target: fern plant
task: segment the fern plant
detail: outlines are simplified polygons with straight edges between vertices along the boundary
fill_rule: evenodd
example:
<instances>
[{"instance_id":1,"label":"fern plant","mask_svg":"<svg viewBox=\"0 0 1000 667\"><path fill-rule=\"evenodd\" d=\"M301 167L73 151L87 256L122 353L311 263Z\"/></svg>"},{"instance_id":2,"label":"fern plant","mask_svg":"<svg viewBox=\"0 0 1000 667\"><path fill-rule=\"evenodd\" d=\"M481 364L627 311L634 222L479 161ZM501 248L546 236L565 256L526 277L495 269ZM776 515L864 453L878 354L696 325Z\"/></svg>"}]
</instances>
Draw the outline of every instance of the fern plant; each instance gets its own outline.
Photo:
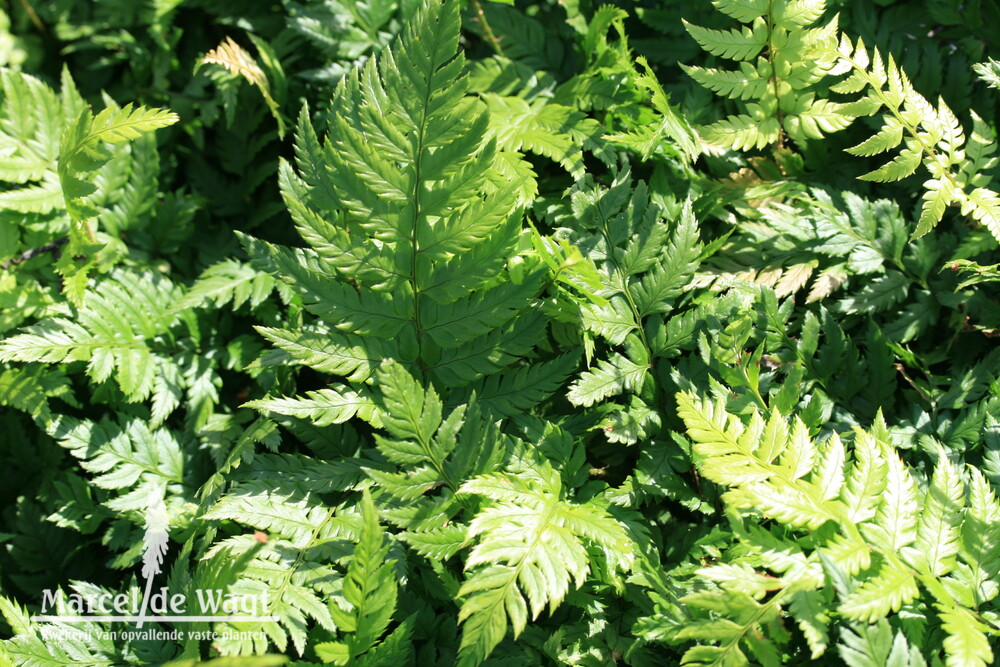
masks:
<instances>
[{"instance_id":1,"label":"fern plant","mask_svg":"<svg viewBox=\"0 0 1000 667\"><path fill-rule=\"evenodd\" d=\"M259 329L278 349L260 359L262 368L290 361L345 378L346 382L293 398L268 397L247 404L268 413L308 420L320 427L358 417L387 432L376 436L370 461L359 468L380 490L379 507L403 531L398 537L422 557L441 562L454 557L474 536L483 535L483 546L465 564L473 573L460 595L469 595L458 618L465 621L458 661L471 665L482 662L512 626L516 635L525 628L527 612L516 609L524 589L536 617L545 601L554 609L564 596L569 576L527 577L521 567L540 568L539 557L552 564L555 551L526 549L499 578L493 570L480 573L478 552L507 539L483 518L470 524L464 493L487 492L467 480L499 471L515 446L490 417L521 415L552 393L573 367L573 354L532 365L516 362L531 356L546 332L546 319L534 304L549 275L545 267L515 270L519 227L525 179L533 178L517 154L499 153L487 134L491 119L481 102L464 96L463 57L457 51L458 17L455 5L428 3L419 11L398 44L343 79L331 104L330 136L322 145L305 111L297 131L297 169L282 165L282 189L298 230L310 247L294 250L247 238L246 245L256 262L289 280L316 321L299 329ZM286 518L262 519L260 487L251 482L222 496L204 518L237 520L281 535ZM628 542L614 519L582 508L580 521L593 521L611 533L601 535L582 525L571 534L622 550ZM281 504L316 517L316 546L331 538L323 509L299 491ZM312 619L331 631L334 625L304 598L299 613L291 599L285 615ZM537 501L560 502L560 490L551 481ZM572 570L576 586L586 581L587 564L577 558ZM302 582L311 596L328 591L308 574ZM286 621L285 628L301 652L303 635ZM298 572L318 554L310 553L310 561L297 561L290 571ZM295 550L313 547L290 536ZM578 551L582 543L570 540L563 546ZM613 570L627 569L628 562L615 560ZM284 631L271 636L285 646ZM445 413L442 395L454 406ZM394 109L382 117L377 109Z\"/></svg>"},{"instance_id":2,"label":"fern plant","mask_svg":"<svg viewBox=\"0 0 1000 667\"><path fill-rule=\"evenodd\" d=\"M153 427L161 424L186 400L193 422L202 425L218 401L218 364L196 354L198 345L194 314L183 302L184 290L167 279L154 274L119 271L101 281L101 292L87 292L79 309L74 313L66 312L25 328L23 333L8 337L0 343L0 359L7 361L57 363L87 362L86 373L97 386L112 379L127 402L141 402L151 398L150 420Z\"/></svg>"},{"instance_id":3,"label":"fern plant","mask_svg":"<svg viewBox=\"0 0 1000 667\"><path fill-rule=\"evenodd\" d=\"M272 665L630 665L715 664L982 665L996 660L1000 421L996 237L983 224L951 225L950 204L976 221L972 199L990 209L996 116L993 10L974 0L729 0L601 5L574 1L299 0L251 6L238 0L55 1L6 3L0 30L0 88L0 534L0 664L261 667ZM70 621L46 621L52 594L147 596L160 587L187 596L189 615L215 615L203 592L268 599L256 620L149 618L131 625L80 615L77 603L55 605ZM848 146L861 158L901 155L862 181L852 179ZM923 165L941 186L894 178ZM946 104L926 102L915 91L939 91ZM65 68L60 94L43 82Z\"/></svg>"},{"instance_id":4,"label":"fern plant","mask_svg":"<svg viewBox=\"0 0 1000 667\"><path fill-rule=\"evenodd\" d=\"M119 109L112 103L95 116L86 105L67 72L62 76L62 92L58 94L34 77L6 70L2 74L3 95L1 144L6 157L2 178L11 185L0 194L0 206L9 211L24 214L35 225L46 224L59 231L64 238L53 239L48 250L60 252L55 267L62 277L67 296L78 305L82 299L88 274L98 263L98 254L107 242L99 242L91 222L114 205L128 208L135 203L114 194L115 180L93 183L92 175L114 159L117 163L116 176L128 182L129 154L125 144L155 130L176 123L177 116L166 110L127 106ZM139 144L138 167L155 147Z\"/></svg>"},{"instance_id":5,"label":"fern plant","mask_svg":"<svg viewBox=\"0 0 1000 667\"><path fill-rule=\"evenodd\" d=\"M849 125L853 118L842 113L839 104L819 96L824 91L819 82L834 72L835 59L829 49L837 40L837 18L820 27L812 27L826 12L825 0L712 0L717 9L747 26L740 29L713 30L685 23L687 30L703 49L716 56L738 62L739 69L731 70L681 65L696 82L721 96L739 100L748 100L745 113L730 116L703 128L700 133L710 143L739 150L783 145L785 135L800 144L843 129Z\"/></svg>"},{"instance_id":6,"label":"fern plant","mask_svg":"<svg viewBox=\"0 0 1000 667\"><path fill-rule=\"evenodd\" d=\"M693 275L701 255L697 224L688 203L675 213L675 225L667 224L659 207L651 202L646 184L632 185L630 175L626 170L608 190L583 183L572 194L572 216L576 227L569 235L594 261L600 286L597 302L584 302L579 305L579 322L590 367L573 382L566 397L575 405L589 407L599 403L603 419L599 424L610 441L631 444L652 436L661 424L656 407L661 391L656 376L656 366L671 355L691 334L692 319L679 311L684 300L683 285ZM612 347L607 354L595 354L598 339Z\"/></svg>"},{"instance_id":7,"label":"fern plant","mask_svg":"<svg viewBox=\"0 0 1000 667\"><path fill-rule=\"evenodd\" d=\"M842 106L840 111L851 116L865 116L884 111L884 123L876 134L848 150L854 155L870 156L888 152L903 144L904 148L891 160L860 178L878 182L898 181L914 173L923 164L932 178L925 182L921 214L913 236L925 235L939 223L949 205L958 204L961 212L983 225L995 238L1000 239L1000 200L996 192L987 187L992 179L987 172L997 164L995 132L973 112L973 131L967 140L960 122L942 98L934 106L915 90L905 72L900 69L891 55L885 61L877 49L870 55L862 39L855 43L843 36L838 49L839 68L849 71L852 75L830 89L840 93L856 93L867 91L866 95L853 103Z\"/></svg>"},{"instance_id":8,"label":"fern plant","mask_svg":"<svg viewBox=\"0 0 1000 667\"><path fill-rule=\"evenodd\" d=\"M260 329L280 352L263 363L287 360L347 378L349 384L322 390L312 398L271 400L254 405L278 413L315 409L314 418L325 412L324 423L345 421L355 414L379 424L372 406L371 373L381 359L390 358L458 398L475 389L481 404L506 415L522 411L554 392L574 361L568 355L533 365L525 362L546 333L545 320L534 303L546 281L545 271L535 270L513 278L506 267L516 254L524 184L534 176L516 153L501 153L487 135L489 116L479 101L465 96L464 56L456 51L459 23L454 6L424 9L407 29L398 45L346 76L338 86L328 116L330 135L323 144L304 110L296 132L297 169L283 162L280 186L298 230L310 247L295 250L248 238L245 245L256 263L291 283L315 320L305 329ZM432 26L435 37L429 41L423 32Z\"/></svg>"},{"instance_id":9,"label":"fern plant","mask_svg":"<svg viewBox=\"0 0 1000 667\"><path fill-rule=\"evenodd\" d=\"M995 575L1000 549L1000 506L986 478L975 468L960 469L941 450L932 477L924 483L900 460L884 422L879 419L870 430L855 430L851 456L838 434L818 444L800 419L791 424L776 410L766 420L755 410L747 424L727 412L725 406L681 393L678 408L693 442L696 463L703 476L728 489L722 498L734 514L732 524L741 548L730 557L697 572L706 588L683 599L692 609L692 621L674 637L699 641L683 658L689 664L746 663L745 649L761 661L771 661L789 637L775 625L783 612L795 619L814 660L825 653L831 641L831 625L835 620L874 623L906 608L911 621L902 630L912 641L934 626L945 632L943 647L948 665L985 665L993 663L991 608L998 591ZM744 524L743 516L766 517L771 526Z\"/></svg>"}]
</instances>

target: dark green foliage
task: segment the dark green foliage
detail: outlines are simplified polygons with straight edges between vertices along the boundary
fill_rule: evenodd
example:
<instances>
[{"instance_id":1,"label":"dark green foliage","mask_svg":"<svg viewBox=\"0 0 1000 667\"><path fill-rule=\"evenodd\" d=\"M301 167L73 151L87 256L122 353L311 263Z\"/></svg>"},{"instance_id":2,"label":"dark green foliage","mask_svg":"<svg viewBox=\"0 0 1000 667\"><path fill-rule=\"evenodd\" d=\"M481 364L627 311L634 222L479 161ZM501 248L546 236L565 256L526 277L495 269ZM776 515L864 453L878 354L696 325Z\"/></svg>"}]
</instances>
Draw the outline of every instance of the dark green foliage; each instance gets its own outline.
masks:
<instances>
[{"instance_id":1,"label":"dark green foliage","mask_svg":"<svg viewBox=\"0 0 1000 667\"><path fill-rule=\"evenodd\" d=\"M0 477L0 664L261 667L291 665L988 665L996 662L1000 629L1000 292L1000 199L995 176L1000 15L992 2L946 0L652 0L642 3L539 0L51 1L15 1L0 8L0 443L6 466ZM86 608L116 597L143 602L126 621ZM152 592L180 595L193 619L163 618ZM205 593L267 603L254 614L215 605Z\"/></svg>"}]
</instances>

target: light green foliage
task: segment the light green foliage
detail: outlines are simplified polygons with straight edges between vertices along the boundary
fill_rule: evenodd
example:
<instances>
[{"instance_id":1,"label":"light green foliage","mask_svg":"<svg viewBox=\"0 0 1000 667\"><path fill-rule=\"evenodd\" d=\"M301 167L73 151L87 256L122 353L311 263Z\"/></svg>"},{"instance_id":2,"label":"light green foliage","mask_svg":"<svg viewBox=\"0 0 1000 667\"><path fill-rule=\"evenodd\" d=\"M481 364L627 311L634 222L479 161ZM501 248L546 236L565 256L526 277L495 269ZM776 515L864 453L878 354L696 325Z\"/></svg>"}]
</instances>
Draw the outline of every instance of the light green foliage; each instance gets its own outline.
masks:
<instances>
[{"instance_id":1,"label":"light green foliage","mask_svg":"<svg viewBox=\"0 0 1000 667\"><path fill-rule=\"evenodd\" d=\"M88 292L80 308L71 317L68 312L25 328L24 332L5 339L0 346L0 359L44 363L86 362L87 374L96 385L113 379L127 401L138 402L151 398L151 420L154 425L161 423L186 399L187 406L199 420L205 419L218 399L216 363L194 354L196 333L188 328L193 320L175 319L172 305L181 301L183 290L156 274L137 274L121 271L103 280L100 292ZM165 348L162 341L171 338L187 339L190 343L187 350Z\"/></svg>"},{"instance_id":2,"label":"light green foliage","mask_svg":"<svg viewBox=\"0 0 1000 667\"><path fill-rule=\"evenodd\" d=\"M412 646L408 641L412 619L398 626L390 636L381 639L390 623L397 601L397 587L393 569L394 561L386 560L389 550L384 533L379 527L375 508L369 495L364 494L361 504L362 523L358 544L354 551L344 579L343 598L352 608L346 612L335 605L328 606L340 630L353 633L346 643L321 643L316 645L317 655L326 662L337 665L360 665L404 662L412 660Z\"/></svg>"},{"instance_id":3,"label":"light green foliage","mask_svg":"<svg viewBox=\"0 0 1000 667\"><path fill-rule=\"evenodd\" d=\"M268 543L250 562L238 580L228 588L235 594L259 597L266 593L270 605L269 612L281 620L275 621L240 622L239 626L263 633L266 639L260 640L234 638L220 643L219 650L225 655L243 655L262 652L270 642L281 652L293 649L301 654L305 650L308 620L331 632L337 627L323 600L340 589L342 576L331 567L331 561L344 554L345 546L343 540L357 535L357 524L349 517L336 516L334 508L327 507L293 477L277 489L257 481L248 481L238 485L211 507L202 517L208 520L230 520L268 533ZM232 559L256 549L259 543L252 534L244 534L218 542L207 554L208 558Z\"/></svg>"},{"instance_id":4,"label":"light green foliage","mask_svg":"<svg viewBox=\"0 0 1000 667\"><path fill-rule=\"evenodd\" d=\"M387 45L390 38L396 35L401 27L401 18L408 18L416 3L383 0L361 3L344 0L309 0L302 2L282 0L288 12L287 20L290 29L304 36L310 44L326 56L325 65L303 73L311 79L335 83L357 63Z\"/></svg>"},{"instance_id":5,"label":"light green foliage","mask_svg":"<svg viewBox=\"0 0 1000 667\"><path fill-rule=\"evenodd\" d=\"M119 208L118 213L139 215L149 204L132 199L137 187L148 187L149 183L136 183L149 178L155 187L155 175L142 171L151 154L155 166L155 147L141 142L137 145L134 164L130 159L128 143L148 133L176 122L177 116L165 110L127 106L121 109L106 99L106 108L94 116L81 97L68 73L64 71L59 95L37 78L5 69L0 75L2 90L0 113L0 152L4 157L0 178L11 186L0 192L0 206L58 230L68 241L56 266L64 281L65 294L75 303L81 303L89 271L99 264L99 253L110 239L103 235L99 238L92 222L101 215L109 215L108 224L113 227L115 215L110 209ZM28 282L26 288L36 290L40 287Z\"/></svg>"},{"instance_id":6,"label":"light green foliage","mask_svg":"<svg viewBox=\"0 0 1000 667\"><path fill-rule=\"evenodd\" d=\"M526 357L545 330L543 321L527 312L542 286L543 272L531 271L512 281L505 267L515 254L522 192L534 190L532 172L512 165L521 162L520 154L498 152L497 142L488 137L489 117L485 105L464 95L468 85L462 53L456 54L459 23L452 6L422 10L397 46L346 76L337 88L328 118L330 135L322 144L304 109L296 134L296 170L284 163L281 172L282 191L297 228L311 248L293 250L250 239L245 243L258 264L282 275L300 292L305 308L318 318L318 330L270 330L262 332L293 361L347 377L354 387L307 399L314 419L323 412L317 400L337 404L369 400L373 364L392 357L419 376L456 390L469 386L490 405L496 386L503 387L504 403L533 405L557 387L558 374L546 386L521 382L525 368L503 372L520 357ZM255 405L283 414L297 409L294 402L270 402ZM436 25L433 39L416 39L429 24ZM547 367L549 373L568 373L564 364ZM353 409L331 419L340 422L354 414ZM384 117L373 112L380 108L391 109ZM491 386L480 379L496 374Z\"/></svg>"},{"instance_id":7,"label":"light green foliage","mask_svg":"<svg viewBox=\"0 0 1000 667\"><path fill-rule=\"evenodd\" d=\"M944 648L950 665L988 665L994 658L987 637L990 629L976 618L975 609L998 594L995 585L985 586L980 574L994 567L1000 552L1000 505L986 480L976 468L960 469L941 450L932 476L923 491L892 445L885 424L878 420L869 431L855 429L850 455L840 435L818 444L799 418L790 423L776 410L766 419L754 410L747 424L727 412L725 406L682 394L677 397L699 470L707 478L729 490L722 496L727 506L742 516L768 517L775 527L749 526L736 530L745 554L699 570L698 576L715 586L685 598L694 608L725 612L725 624L705 618L679 630L679 635L719 643L690 649L686 662L745 662L744 647L758 656L775 652L782 636L765 630L784 607L799 624L816 659L828 648L830 619L823 608L831 578L836 584L837 612L844 620L874 623L922 598L934 609L945 635ZM765 567L767 577L753 571Z\"/></svg>"},{"instance_id":8,"label":"light green foliage","mask_svg":"<svg viewBox=\"0 0 1000 667\"><path fill-rule=\"evenodd\" d=\"M902 144L903 148L888 162L860 178L880 182L898 181L912 174L923 164L931 178L925 182L921 214L913 237L924 235L939 223L949 205L958 205L962 213L986 227L995 238L1000 239L1000 196L987 186L990 178L983 173L995 167L996 136L994 131L973 113L974 129L967 139L960 122L942 98L935 106L915 89L906 73L900 69L892 56L884 60L877 48L870 54L862 40L853 43L845 35L840 42L838 68L850 72L850 76L832 88L836 93L853 93L866 92L865 96L840 108L847 116L866 116L883 112L884 123L877 133L847 151L856 155L869 156L891 151Z\"/></svg>"},{"instance_id":9,"label":"light green foliage","mask_svg":"<svg viewBox=\"0 0 1000 667\"><path fill-rule=\"evenodd\" d=\"M460 493L478 495L493 501L477 515L469 527L469 538L478 540L464 566L473 572L458 591L465 598L459 618L464 623L459 665L478 665L502 639L510 624L515 637L524 631L527 621L538 617L547 606L551 613L557 608L572 586L579 587L585 582L590 569L589 560L597 555L587 547L597 548L611 576L631 568L635 549L627 533L600 502L577 504L563 499L559 474L548 465L516 466L504 473L473 479L462 486Z\"/></svg>"},{"instance_id":10,"label":"light green foliage","mask_svg":"<svg viewBox=\"0 0 1000 667\"><path fill-rule=\"evenodd\" d=\"M701 85L724 97L746 101L745 112L715 122L699 131L706 141L723 147L745 150L783 144L786 135L799 144L844 129L852 118L841 113L839 104L816 95L823 90L819 83L828 75L833 74L835 59L829 52L837 39L837 18L820 27L812 27L826 12L825 0L712 0L718 10L747 25L741 29L711 30L684 22L687 30L703 49L714 55L737 62L739 66L734 70L682 65L687 73Z\"/></svg>"},{"instance_id":11,"label":"light green foliage","mask_svg":"<svg viewBox=\"0 0 1000 667\"><path fill-rule=\"evenodd\" d=\"M57 172L66 211L70 219L69 241L57 267L66 282L67 295L77 304L81 303L88 269L96 261L93 256L100 248L89 222L101 212L89 202L89 198L98 188L86 178L108 163L114 155L106 144L119 144L139 138L144 134L174 124L179 118L169 111L158 109L134 108L130 104L120 109L110 106L94 116L89 109L83 109L64 129L60 140Z\"/></svg>"},{"instance_id":12,"label":"light green foliage","mask_svg":"<svg viewBox=\"0 0 1000 667\"><path fill-rule=\"evenodd\" d=\"M980 79L989 85L994 88L1000 88L1000 63L992 58L987 61L982 63L977 63L972 67Z\"/></svg>"},{"instance_id":13,"label":"light green foliage","mask_svg":"<svg viewBox=\"0 0 1000 667\"><path fill-rule=\"evenodd\" d=\"M240 667L345 665L474 667L723 665L980 666L994 663L1000 646L1000 297L998 293L995 62L1000 9L976 0L715 0L711 3L446 0L212 0L6 2L0 23L0 97L0 609L0 666L145 665ZM257 618L145 619L141 622L94 620L82 601L156 593L182 594L189 616L251 611ZM38 614L81 615L68 621L45 621ZM51 604L54 590L82 597Z\"/></svg>"}]
</instances>

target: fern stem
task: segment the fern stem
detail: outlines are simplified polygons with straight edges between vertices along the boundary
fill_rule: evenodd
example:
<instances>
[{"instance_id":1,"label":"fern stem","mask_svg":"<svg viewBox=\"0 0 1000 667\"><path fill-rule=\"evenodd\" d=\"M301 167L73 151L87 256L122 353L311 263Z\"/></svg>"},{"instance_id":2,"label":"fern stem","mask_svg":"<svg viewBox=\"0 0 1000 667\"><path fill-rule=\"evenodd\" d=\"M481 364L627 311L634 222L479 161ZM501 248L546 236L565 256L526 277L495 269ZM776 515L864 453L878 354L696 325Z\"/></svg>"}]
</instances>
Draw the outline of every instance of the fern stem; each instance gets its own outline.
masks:
<instances>
[{"instance_id":1,"label":"fern stem","mask_svg":"<svg viewBox=\"0 0 1000 667\"><path fill-rule=\"evenodd\" d=\"M418 246L418 234L421 215L420 196L420 185L422 181L422 163L427 123L427 111L432 91L429 81L424 94L420 120L416 142L416 155L414 163L414 177L412 193L412 198L414 209L413 219L410 236L411 253L410 280L413 292L414 312L414 322L417 351L416 363L420 371L422 381L426 381L427 367L423 358L423 352L422 339L424 332L421 321L420 306L420 300L421 292L417 277L418 273L418 257L420 250Z\"/></svg>"},{"instance_id":2,"label":"fern stem","mask_svg":"<svg viewBox=\"0 0 1000 667\"><path fill-rule=\"evenodd\" d=\"M41 33L45 33L46 29L44 24L28 0L19 0L19 3L33 25Z\"/></svg>"},{"instance_id":3,"label":"fern stem","mask_svg":"<svg viewBox=\"0 0 1000 667\"><path fill-rule=\"evenodd\" d=\"M496 54L503 57L504 53L499 39L493 31L486 17L480 0L470 0L470 3L476 13L476 20L482 28L484 40L491 45Z\"/></svg>"},{"instance_id":4,"label":"fern stem","mask_svg":"<svg viewBox=\"0 0 1000 667\"><path fill-rule=\"evenodd\" d=\"M776 143L776 150L785 147L785 136L783 122L784 115L781 109L780 103L779 92L780 80L777 74L778 70L776 64L776 55L777 51L774 45L773 40L774 23L773 22L773 0L769 0L767 17L768 33L767 51L766 57L771 67L771 76L770 80L775 102L775 117L778 123L778 137Z\"/></svg>"},{"instance_id":5,"label":"fern stem","mask_svg":"<svg viewBox=\"0 0 1000 667\"><path fill-rule=\"evenodd\" d=\"M280 585L272 589L277 593L272 604L276 604L283 599L284 594L290 583L292 577L298 570L300 565L309 549L316 543L321 530L333 517L337 508L329 508L326 515L315 527L308 541L303 545L301 549L297 549L295 561L287 568L280 578ZM257 543L254 548L258 549L262 547L262 543ZM273 612L273 608L269 611Z\"/></svg>"}]
</instances>

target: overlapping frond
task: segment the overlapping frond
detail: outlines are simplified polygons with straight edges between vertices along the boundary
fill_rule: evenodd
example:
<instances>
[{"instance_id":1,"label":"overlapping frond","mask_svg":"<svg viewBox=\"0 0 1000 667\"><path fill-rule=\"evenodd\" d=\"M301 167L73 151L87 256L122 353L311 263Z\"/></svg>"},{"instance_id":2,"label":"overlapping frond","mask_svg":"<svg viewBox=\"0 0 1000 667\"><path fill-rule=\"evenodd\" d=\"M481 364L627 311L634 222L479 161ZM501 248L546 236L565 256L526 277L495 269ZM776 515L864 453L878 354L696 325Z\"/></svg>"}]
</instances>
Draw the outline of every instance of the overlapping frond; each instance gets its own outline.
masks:
<instances>
[{"instance_id":1,"label":"overlapping frond","mask_svg":"<svg viewBox=\"0 0 1000 667\"><path fill-rule=\"evenodd\" d=\"M846 457L843 443L836 434L822 444L815 442L799 418L789 426L786 418L775 410L766 420L755 411L748 423L729 413L723 403L702 400L688 394L678 395L679 411L692 440L701 474L728 489L722 499L740 513L768 518L798 536L787 542L799 564L795 565L764 542L777 536L763 528L740 536L752 560L737 557L728 568L755 562L775 572L767 590L775 591L768 604L776 608L786 606L799 623L813 627L806 633L816 657L824 652L828 621L802 600L803 593L824 590L827 575L849 579L850 586L838 588L840 616L873 625L923 596L940 611L948 664L988 665L994 660L985 625L976 619L976 608L985 600L957 592L968 589L971 574L995 563L1000 506L976 469L969 467L967 476L940 450L932 479L924 492L887 438L884 422L854 433L854 454ZM739 623L737 598L745 588L745 580L735 587L719 568L703 568L698 575L720 587L709 594L712 609L726 609L732 621ZM721 645L749 642L756 619ZM726 636L705 634L700 637L722 641ZM993 587L986 595L991 598L999 592Z\"/></svg>"}]
</instances>

